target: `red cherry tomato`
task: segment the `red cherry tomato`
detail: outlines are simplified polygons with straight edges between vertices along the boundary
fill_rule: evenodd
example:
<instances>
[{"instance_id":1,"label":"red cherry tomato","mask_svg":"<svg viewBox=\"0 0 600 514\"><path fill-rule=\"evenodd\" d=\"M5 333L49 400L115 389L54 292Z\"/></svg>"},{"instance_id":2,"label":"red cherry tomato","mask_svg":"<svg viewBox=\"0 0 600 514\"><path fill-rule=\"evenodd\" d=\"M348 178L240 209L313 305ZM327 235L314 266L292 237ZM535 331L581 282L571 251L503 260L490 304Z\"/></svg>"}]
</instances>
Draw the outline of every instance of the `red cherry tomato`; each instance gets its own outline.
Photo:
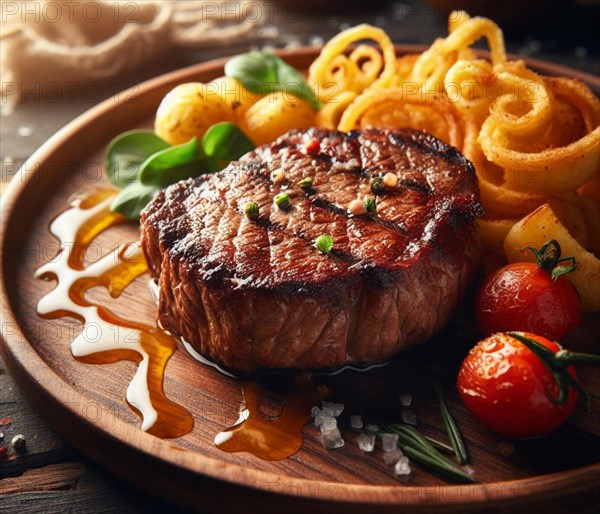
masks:
<instances>
[{"instance_id":1,"label":"red cherry tomato","mask_svg":"<svg viewBox=\"0 0 600 514\"><path fill-rule=\"evenodd\" d=\"M509 438L524 438L545 435L558 427L569 417L575 406L578 394L572 386L568 385L568 394L564 403L559 405L551 401L558 398L559 386L551 373L536 355L519 340L507 334L497 333L478 343L470 352L462 364L457 381L458 389L462 400L472 415L488 428L500 435ZM556 353L561 346L542 337L528 333L522 334ZM565 372L576 378L574 366L569 366Z\"/></svg>"},{"instance_id":2,"label":"red cherry tomato","mask_svg":"<svg viewBox=\"0 0 600 514\"><path fill-rule=\"evenodd\" d=\"M504 267L489 276L484 282L476 298L475 305L475 314L478 326L484 335L511 330L533 332L552 340L560 340L578 325L581 314L581 303L575 290L563 275L558 277L556 281L552 281L550 274L533 263L515 263Z\"/></svg>"}]
</instances>

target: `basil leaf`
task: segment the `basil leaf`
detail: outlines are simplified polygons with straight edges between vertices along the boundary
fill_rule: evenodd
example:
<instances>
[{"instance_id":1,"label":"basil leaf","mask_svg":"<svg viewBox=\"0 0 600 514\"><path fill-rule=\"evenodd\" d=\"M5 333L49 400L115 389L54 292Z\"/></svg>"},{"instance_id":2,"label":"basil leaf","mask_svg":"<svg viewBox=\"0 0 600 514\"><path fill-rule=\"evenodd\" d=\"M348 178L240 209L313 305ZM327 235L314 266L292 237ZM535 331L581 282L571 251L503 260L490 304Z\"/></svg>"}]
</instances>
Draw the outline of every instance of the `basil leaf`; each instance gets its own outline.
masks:
<instances>
[{"instance_id":1,"label":"basil leaf","mask_svg":"<svg viewBox=\"0 0 600 514\"><path fill-rule=\"evenodd\" d=\"M286 93L291 94L307 101L318 111L322 106L316 97L316 96L302 75L297 70L280 59L273 56L277 61L278 66L277 69L278 81L282 86L281 90L284 90Z\"/></svg>"},{"instance_id":2,"label":"basil leaf","mask_svg":"<svg viewBox=\"0 0 600 514\"><path fill-rule=\"evenodd\" d=\"M225 66L225 75L236 79L248 90L257 94L265 94L276 91L284 91L307 101L316 109L320 109L321 105L314 93L300 73L281 59L273 55L259 52L249 52L230 59Z\"/></svg>"},{"instance_id":3,"label":"basil leaf","mask_svg":"<svg viewBox=\"0 0 600 514\"><path fill-rule=\"evenodd\" d=\"M250 52L248 53L239 55L232 58L225 64L225 75L236 79L248 90L254 93L263 94L273 91L268 85L277 83L278 79L276 70L270 54L265 54L258 52Z\"/></svg>"},{"instance_id":4,"label":"basil leaf","mask_svg":"<svg viewBox=\"0 0 600 514\"><path fill-rule=\"evenodd\" d=\"M128 185L136 182L140 166L149 157L155 153L170 147L170 145L151 131L147 130L131 130L123 133L113 139L109 144L105 152L104 159L106 171L111 182L115 185L122 188Z\"/></svg>"},{"instance_id":5,"label":"basil leaf","mask_svg":"<svg viewBox=\"0 0 600 514\"><path fill-rule=\"evenodd\" d=\"M119 213L131 219L139 219L141 211L159 193L160 187L143 185L136 182L129 185L122 190L114 199L110 206L111 210Z\"/></svg>"},{"instance_id":6,"label":"basil leaf","mask_svg":"<svg viewBox=\"0 0 600 514\"><path fill-rule=\"evenodd\" d=\"M198 160L198 141L197 137L193 137L189 142L179 145L167 148L155 153L146 159L141 166L138 173L138 180L143 184L164 187L187 178L197 176L203 172L201 164Z\"/></svg>"},{"instance_id":7,"label":"basil leaf","mask_svg":"<svg viewBox=\"0 0 600 514\"><path fill-rule=\"evenodd\" d=\"M204 135L202 143L202 147L206 160L205 164L210 172L218 171L222 169L230 162L239 158L243 155L255 148L254 144L238 126L229 122L221 122L210 127Z\"/></svg>"}]
</instances>

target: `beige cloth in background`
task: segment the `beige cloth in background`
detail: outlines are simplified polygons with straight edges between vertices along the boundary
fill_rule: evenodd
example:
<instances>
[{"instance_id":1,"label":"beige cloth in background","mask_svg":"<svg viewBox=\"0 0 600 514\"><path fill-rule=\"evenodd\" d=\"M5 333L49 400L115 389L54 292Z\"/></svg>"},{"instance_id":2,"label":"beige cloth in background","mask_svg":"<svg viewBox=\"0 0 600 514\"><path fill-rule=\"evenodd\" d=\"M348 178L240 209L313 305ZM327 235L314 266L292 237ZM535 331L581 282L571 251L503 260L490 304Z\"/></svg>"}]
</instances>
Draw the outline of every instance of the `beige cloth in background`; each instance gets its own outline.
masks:
<instances>
[{"instance_id":1,"label":"beige cloth in background","mask_svg":"<svg viewBox=\"0 0 600 514\"><path fill-rule=\"evenodd\" d=\"M57 87L89 83L116 77L126 70L130 70L160 56L173 47L200 47L208 45L224 44L250 32L260 21L260 3L255 0L238 0L234 1L212 0L26 0L20 1L2 0L1 7L2 22L0 36L0 72L2 91L1 105L4 113L11 110L27 92L38 90L48 84Z\"/></svg>"}]
</instances>

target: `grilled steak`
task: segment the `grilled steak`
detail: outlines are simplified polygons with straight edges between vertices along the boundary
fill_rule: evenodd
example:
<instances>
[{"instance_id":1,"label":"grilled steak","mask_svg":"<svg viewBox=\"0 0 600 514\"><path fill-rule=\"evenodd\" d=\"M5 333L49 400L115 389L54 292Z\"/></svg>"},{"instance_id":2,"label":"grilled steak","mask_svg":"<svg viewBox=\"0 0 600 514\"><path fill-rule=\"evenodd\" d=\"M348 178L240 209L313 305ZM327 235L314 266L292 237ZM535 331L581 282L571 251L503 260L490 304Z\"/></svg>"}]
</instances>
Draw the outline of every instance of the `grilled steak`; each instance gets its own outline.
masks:
<instances>
[{"instance_id":1,"label":"grilled steak","mask_svg":"<svg viewBox=\"0 0 600 514\"><path fill-rule=\"evenodd\" d=\"M472 165L451 147L425 133L408 130L339 132L313 128L306 131L291 131L273 143L257 148L217 174L179 182L162 191L141 215L142 246L152 275L160 287L159 319L164 327L186 339L198 352L233 369L246 372L261 368L322 368L387 359L400 350L426 340L442 328L455 311L480 263L480 246L473 219L481 213ZM356 216L347 210L352 199L376 198L376 213ZM374 196L370 179L391 172L398 177L398 185ZM320 253L314 242L321 234L333 235L334 247L330 254ZM291 202L287 210L275 206L274 197L281 192L288 192ZM244 212L249 201L259 203L259 217L252 221ZM313 177L313 187L302 189L297 183L305 177Z\"/></svg>"}]
</instances>

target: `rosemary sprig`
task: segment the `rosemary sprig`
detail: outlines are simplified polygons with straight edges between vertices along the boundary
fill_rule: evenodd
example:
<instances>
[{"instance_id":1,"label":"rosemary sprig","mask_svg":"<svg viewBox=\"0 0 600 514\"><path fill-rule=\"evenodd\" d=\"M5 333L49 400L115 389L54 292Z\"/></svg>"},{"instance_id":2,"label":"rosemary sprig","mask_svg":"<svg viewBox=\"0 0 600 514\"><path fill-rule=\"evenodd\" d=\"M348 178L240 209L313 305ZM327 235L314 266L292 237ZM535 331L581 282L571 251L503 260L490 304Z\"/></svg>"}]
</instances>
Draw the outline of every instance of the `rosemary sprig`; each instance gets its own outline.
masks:
<instances>
[{"instance_id":1,"label":"rosemary sprig","mask_svg":"<svg viewBox=\"0 0 600 514\"><path fill-rule=\"evenodd\" d=\"M456 456L459 464L464 464L468 461L468 457L462 436L448 408L444 399L442 386L436 385L435 390L439 402L441 415L443 420L443 423Z\"/></svg>"},{"instance_id":2,"label":"rosemary sprig","mask_svg":"<svg viewBox=\"0 0 600 514\"><path fill-rule=\"evenodd\" d=\"M412 426L401 424L381 425L381 431L385 432L399 434L398 447L412 459L433 470L448 477L460 482L473 483L476 481L453 462L443 455L417 430Z\"/></svg>"},{"instance_id":3,"label":"rosemary sprig","mask_svg":"<svg viewBox=\"0 0 600 514\"><path fill-rule=\"evenodd\" d=\"M423 435L435 448L449 454L454 454L454 448L440 440L435 438L428 435Z\"/></svg>"},{"instance_id":4,"label":"rosemary sprig","mask_svg":"<svg viewBox=\"0 0 600 514\"><path fill-rule=\"evenodd\" d=\"M403 452L414 460L433 469L439 473L448 477L462 482L471 483L477 482L469 475L452 463L449 463L444 460L440 460L407 445L406 447L402 448Z\"/></svg>"}]
</instances>

